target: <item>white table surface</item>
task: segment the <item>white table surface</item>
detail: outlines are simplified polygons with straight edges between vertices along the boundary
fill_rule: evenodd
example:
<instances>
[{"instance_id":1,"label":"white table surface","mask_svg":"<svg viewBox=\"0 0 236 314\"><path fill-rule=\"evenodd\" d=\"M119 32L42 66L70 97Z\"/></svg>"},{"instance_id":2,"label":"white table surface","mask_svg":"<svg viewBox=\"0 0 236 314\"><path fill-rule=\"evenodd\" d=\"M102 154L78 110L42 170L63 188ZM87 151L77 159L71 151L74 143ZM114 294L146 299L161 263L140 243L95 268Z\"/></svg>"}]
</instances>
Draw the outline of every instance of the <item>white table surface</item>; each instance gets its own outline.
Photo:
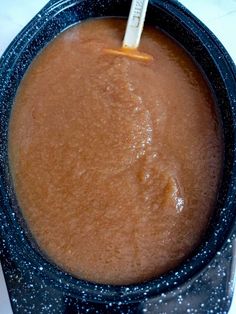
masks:
<instances>
[{"instance_id":1,"label":"white table surface","mask_svg":"<svg viewBox=\"0 0 236 314\"><path fill-rule=\"evenodd\" d=\"M181 0L182 3L208 26L217 36L221 41L235 62L236 64L236 37L235 33L236 27L236 0ZM49 0L0 0L0 56L11 41L17 34L30 20ZM0 266L0 314L8 314L12 313L7 296L5 285ZM229 314L236 314L236 292L235 294Z\"/></svg>"}]
</instances>

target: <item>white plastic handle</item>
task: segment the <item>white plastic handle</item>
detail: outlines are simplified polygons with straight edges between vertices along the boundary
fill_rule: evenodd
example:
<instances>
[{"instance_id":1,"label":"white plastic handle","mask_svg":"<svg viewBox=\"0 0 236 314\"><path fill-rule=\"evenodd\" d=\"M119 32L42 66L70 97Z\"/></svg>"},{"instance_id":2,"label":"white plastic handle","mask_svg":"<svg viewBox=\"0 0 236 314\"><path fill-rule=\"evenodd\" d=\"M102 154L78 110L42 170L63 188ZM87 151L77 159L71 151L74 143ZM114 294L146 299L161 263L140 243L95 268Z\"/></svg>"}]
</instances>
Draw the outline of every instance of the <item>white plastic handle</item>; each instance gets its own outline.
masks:
<instances>
[{"instance_id":1,"label":"white plastic handle","mask_svg":"<svg viewBox=\"0 0 236 314\"><path fill-rule=\"evenodd\" d=\"M132 0L131 8L130 11L127 24L124 38L123 43L123 47L125 48L136 49L139 45L140 40L143 29L144 22L146 14L148 4L148 0Z\"/></svg>"}]
</instances>

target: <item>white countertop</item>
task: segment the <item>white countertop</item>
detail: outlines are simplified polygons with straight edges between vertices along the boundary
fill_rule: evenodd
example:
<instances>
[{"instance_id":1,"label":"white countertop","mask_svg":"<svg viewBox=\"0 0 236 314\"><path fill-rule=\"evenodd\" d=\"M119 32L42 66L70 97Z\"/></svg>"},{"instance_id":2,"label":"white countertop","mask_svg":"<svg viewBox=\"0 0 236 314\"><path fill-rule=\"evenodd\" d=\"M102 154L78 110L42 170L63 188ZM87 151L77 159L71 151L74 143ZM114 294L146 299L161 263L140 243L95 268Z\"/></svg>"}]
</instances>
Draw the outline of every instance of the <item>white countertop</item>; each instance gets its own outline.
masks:
<instances>
[{"instance_id":1,"label":"white countertop","mask_svg":"<svg viewBox=\"0 0 236 314\"><path fill-rule=\"evenodd\" d=\"M235 37L236 21L236 0L181 0L182 3L199 18L213 31L223 44L236 64L236 41ZM4 51L15 36L48 1L49 0L39 0L35 1L29 0L0 0L0 56ZM6 292L4 280L1 271L1 265L0 267L0 314L10 314L11 312ZM235 293L230 312L230 314L236 314L236 293Z\"/></svg>"}]
</instances>

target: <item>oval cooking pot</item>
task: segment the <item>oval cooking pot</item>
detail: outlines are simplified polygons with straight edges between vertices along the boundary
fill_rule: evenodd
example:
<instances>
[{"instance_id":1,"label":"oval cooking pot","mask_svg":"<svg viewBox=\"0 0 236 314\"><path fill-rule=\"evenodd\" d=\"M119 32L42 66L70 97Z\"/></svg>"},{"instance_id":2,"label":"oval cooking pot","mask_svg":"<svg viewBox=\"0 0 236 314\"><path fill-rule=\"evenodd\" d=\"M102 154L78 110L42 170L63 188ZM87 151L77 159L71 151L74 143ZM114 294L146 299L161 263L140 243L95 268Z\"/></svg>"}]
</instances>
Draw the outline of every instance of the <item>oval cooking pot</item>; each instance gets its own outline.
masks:
<instances>
[{"instance_id":1,"label":"oval cooking pot","mask_svg":"<svg viewBox=\"0 0 236 314\"><path fill-rule=\"evenodd\" d=\"M45 258L32 238L19 209L13 187L8 162L8 128L10 114L16 91L26 70L36 55L56 36L65 29L82 20L95 17L113 16L126 17L129 11L130 1L122 0L55 0L49 2L40 12L21 32L13 41L1 58L0 65L0 189L0 212L1 236L3 240L4 248L22 273L28 273L31 277L38 276L46 285L60 290L66 295L93 302L131 303L165 295L180 288L189 280L200 280L201 275L219 254L223 254L229 242L236 233L235 217L236 213L235 200L236 187L235 183L236 167L235 161L236 89L236 76L234 64L223 47L213 34L196 18L179 3L172 0L152 0L149 4L146 23L162 29L184 47L199 66L208 81L215 98L216 107L222 124L225 148L224 153L224 167L221 185L216 206L216 211L203 242L187 260L177 268L154 280L137 285L121 286L102 285L77 279L63 271Z\"/></svg>"}]
</instances>

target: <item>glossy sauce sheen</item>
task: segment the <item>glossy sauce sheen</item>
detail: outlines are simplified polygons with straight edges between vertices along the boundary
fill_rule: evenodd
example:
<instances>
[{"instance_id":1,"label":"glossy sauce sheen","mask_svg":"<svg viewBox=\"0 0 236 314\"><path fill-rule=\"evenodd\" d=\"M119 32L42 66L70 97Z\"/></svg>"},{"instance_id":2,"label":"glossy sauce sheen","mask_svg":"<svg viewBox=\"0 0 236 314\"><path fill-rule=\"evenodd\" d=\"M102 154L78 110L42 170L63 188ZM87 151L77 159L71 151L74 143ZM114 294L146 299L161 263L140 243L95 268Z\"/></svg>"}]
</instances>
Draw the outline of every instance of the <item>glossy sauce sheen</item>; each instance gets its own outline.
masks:
<instances>
[{"instance_id":1,"label":"glossy sauce sheen","mask_svg":"<svg viewBox=\"0 0 236 314\"><path fill-rule=\"evenodd\" d=\"M17 93L10 123L9 143L10 163L16 191L23 214L36 240L44 253L59 266L80 278L100 283L127 284L145 281L156 277L179 265L201 241L213 211L221 171L222 153L221 130L218 124L211 93L199 70L184 50L162 32L151 28L146 28L142 37L140 50L153 56L155 61L143 62L120 56L115 56L105 52L106 48L120 48L126 22L121 20L101 19L86 22L71 28L63 33L45 48L32 64L24 78Z\"/></svg>"}]
</instances>

